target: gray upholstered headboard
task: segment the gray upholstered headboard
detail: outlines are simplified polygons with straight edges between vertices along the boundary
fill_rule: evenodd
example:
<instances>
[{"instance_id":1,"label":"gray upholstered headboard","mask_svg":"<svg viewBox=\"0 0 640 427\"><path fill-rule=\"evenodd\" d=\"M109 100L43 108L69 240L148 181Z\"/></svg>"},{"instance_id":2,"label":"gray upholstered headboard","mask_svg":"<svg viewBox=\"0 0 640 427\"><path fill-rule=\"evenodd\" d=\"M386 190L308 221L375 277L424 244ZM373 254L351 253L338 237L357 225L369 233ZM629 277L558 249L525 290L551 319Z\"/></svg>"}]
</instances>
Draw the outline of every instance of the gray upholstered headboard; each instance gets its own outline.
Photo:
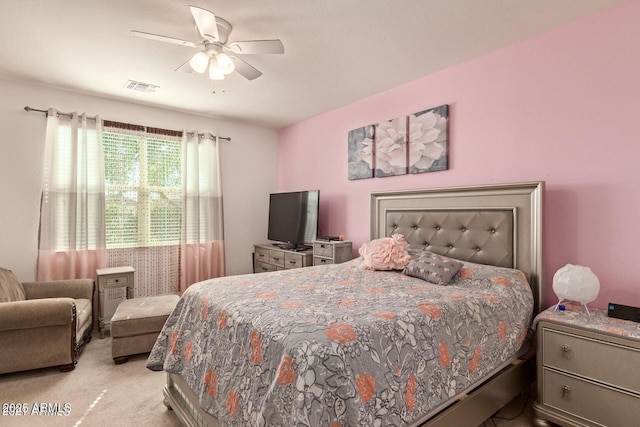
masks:
<instances>
[{"instance_id":1,"label":"gray upholstered headboard","mask_svg":"<svg viewBox=\"0 0 640 427\"><path fill-rule=\"evenodd\" d=\"M371 194L371 239L399 233L405 235L411 248L419 248L466 261L516 268L525 272L533 290L536 302L535 309L536 314L543 300L542 271L542 199L544 187L544 182L525 183L376 193Z\"/></svg>"}]
</instances>

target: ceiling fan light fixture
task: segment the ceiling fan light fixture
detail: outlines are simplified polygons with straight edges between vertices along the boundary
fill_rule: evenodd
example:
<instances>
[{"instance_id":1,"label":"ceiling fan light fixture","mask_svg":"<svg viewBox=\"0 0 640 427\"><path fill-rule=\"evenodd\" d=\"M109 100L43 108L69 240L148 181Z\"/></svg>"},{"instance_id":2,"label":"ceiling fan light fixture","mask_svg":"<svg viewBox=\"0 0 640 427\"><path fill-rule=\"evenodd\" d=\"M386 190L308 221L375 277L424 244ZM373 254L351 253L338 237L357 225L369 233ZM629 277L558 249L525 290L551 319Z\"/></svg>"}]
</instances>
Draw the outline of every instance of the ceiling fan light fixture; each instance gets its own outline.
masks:
<instances>
[{"instance_id":1,"label":"ceiling fan light fixture","mask_svg":"<svg viewBox=\"0 0 640 427\"><path fill-rule=\"evenodd\" d=\"M224 80L225 75L219 66L216 60L216 58L211 58L210 64L209 67L209 78L213 80Z\"/></svg>"},{"instance_id":2,"label":"ceiling fan light fixture","mask_svg":"<svg viewBox=\"0 0 640 427\"><path fill-rule=\"evenodd\" d=\"M224 53L221 53L216 56L217 63L220 68L224 74L229 74L233 72L235 70L235 66L233 61L229 56Z\"/></svg>"},{"instance_id":3,"label":"ceiling fan light fixture","mask_svg":"<svg viewBox=\"0 0 640 427\"><path fill-rule=\"evenodd\" d=\"M206 70L209 63L209 57L206 53L202 52L198 52L190 59L189 63L193 70L199 73L204 73Z\"/></svg>"}]
</instances>

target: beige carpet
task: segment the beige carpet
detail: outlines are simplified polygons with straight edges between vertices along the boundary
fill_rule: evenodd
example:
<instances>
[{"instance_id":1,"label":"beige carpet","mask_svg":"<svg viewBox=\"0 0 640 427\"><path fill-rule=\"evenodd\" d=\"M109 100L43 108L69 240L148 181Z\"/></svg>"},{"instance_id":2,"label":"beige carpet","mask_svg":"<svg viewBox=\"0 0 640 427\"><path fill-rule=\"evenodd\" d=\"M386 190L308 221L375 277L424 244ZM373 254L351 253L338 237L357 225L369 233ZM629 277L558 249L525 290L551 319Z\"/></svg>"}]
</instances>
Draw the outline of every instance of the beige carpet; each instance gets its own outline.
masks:
<instances>
[{"instance_id":1,"label":"beige carpet","mask_svg":"<svg viewBox=\"0 0 640 427\"><path fill-rule=\"evenodd\" d=\"M162 387L165 381L165 372L153 372L145 368L146 355L131 357L128 363L115 365L111 357L111 338L100 339L98 333L94 333L93 339L85 348L78 361L76 368L72 372L62 373L54 368L11 374L0 375L0 401L3 405L9 403L26 403L31 412L34 404L53 404L58 403L63 415L54 416L42 415L12 416L0 415L0 426L92 427L145 426L169 427L181 425L175 415L163 405ZM68 415L64 416L64 404L68 404L70 410Z\"/></svg>"},{"instance_id":2,"label":"beige carpet","mask_svg":"<svg viewBox=\"0 0 640 427\"><path fill-rule=\"evenodd\" d=\"M147 427L169 427L181 425L176 416L163 405L162 387L165 381L165 373L148 371L145 366L146 355L132 356L127 364L115 365L111 357L111 338L100 339L97 332L81 354L76 369L67 373L61 373L55 368L0 375L0 402L6 410L11 403L26 404L29 414L35 405L45 404L49 408L54 408L57 402L61 415L0 415L0 426L93 427ZM516 399L499 413L500 417L509 418L518 417L512 421L496 418L485 421L484 426L513 427L532 427L530 400L524 397ZM524 413L518 416L523 407Z\"/></svg>"}]
</instances>

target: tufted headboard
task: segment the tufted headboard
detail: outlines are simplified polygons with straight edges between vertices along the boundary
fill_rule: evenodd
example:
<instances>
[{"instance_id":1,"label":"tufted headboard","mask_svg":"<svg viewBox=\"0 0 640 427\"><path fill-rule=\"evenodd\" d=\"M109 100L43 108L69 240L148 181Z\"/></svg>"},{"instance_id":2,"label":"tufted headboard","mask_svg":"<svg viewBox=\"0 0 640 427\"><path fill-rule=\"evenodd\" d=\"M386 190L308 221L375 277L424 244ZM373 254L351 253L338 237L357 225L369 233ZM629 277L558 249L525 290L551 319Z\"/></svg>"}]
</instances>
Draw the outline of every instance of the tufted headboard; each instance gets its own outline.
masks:
<instances>
[{"instance_id":1,"label":"tufted headboard","mask_svg":"<svg viewBox=\"0 0 640 427\"><path fill-rule=\"evenodd\" d=\"M543 300L542 271L542 199L544 187L544 182L525 183L372 193L371 198L371 239L399 233L405 236L411 248L427 250L461 260L520 269L527 275L535 297L535 314L539 311L540 304Z\"/></svg>"}]
</instances>

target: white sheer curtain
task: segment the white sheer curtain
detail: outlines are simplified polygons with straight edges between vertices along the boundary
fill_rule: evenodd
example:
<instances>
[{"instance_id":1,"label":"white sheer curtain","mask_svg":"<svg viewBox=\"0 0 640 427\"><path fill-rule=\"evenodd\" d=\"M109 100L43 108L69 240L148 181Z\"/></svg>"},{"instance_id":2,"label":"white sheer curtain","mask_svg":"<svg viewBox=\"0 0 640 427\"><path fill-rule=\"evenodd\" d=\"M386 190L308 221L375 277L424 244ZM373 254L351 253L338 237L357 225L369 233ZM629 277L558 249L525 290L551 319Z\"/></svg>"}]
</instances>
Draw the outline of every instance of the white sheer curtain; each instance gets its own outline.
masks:
<instances>
[{"instance_id":1,"label":"white sheer curtain","mask_svg":"<svg viewBox=\"0 0 640 427\"><path fill-rule=\"evenodd\" d=\"M78 278L95 278L96 269L106 266L105 247L105 224L104 210L105 206L103 157L101 121L99 117L90 118L83 114L62 114L51 108L47 114L47 120L39 237L39 247L36 279L40 281L47 280Z\"/></svg>"},{"instance_id":2,"label":"white sheer curtain","mask_svg":"<svg viewBox=\"0 0 640 427\"><path fill-rule=\"evenodd\" d=\"M193 283L211 278L224 276L224 255L222 193L220 176L219 139L211 135L184 131L182 148L183 198L181 229L180 264L180 293L184 292Z\"/></svg>"}]
</instances>

